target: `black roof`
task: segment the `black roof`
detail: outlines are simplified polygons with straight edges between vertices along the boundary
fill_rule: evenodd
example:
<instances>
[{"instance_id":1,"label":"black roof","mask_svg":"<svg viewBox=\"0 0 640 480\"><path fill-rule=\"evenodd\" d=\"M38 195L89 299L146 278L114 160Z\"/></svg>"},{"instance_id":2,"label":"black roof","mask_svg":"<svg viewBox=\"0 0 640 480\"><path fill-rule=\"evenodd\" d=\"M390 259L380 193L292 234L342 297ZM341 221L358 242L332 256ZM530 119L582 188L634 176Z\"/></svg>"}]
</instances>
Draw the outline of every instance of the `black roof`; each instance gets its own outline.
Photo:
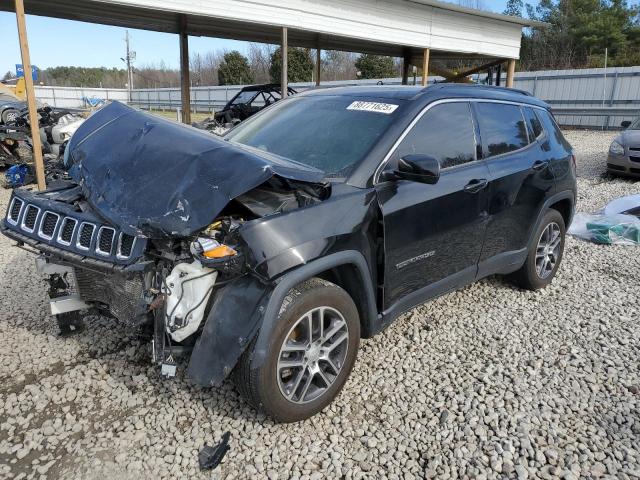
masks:
<instances>
[{"instance_id":1,"label":"black roof","mask_svg":"<svg viewBox=\"0 0 640 480\"><path fill-rule=\"evenodd\" d=\"M242 88L240 91L265 91L280 90L281 86L277 83L272 83L270 84L262 84L250 85ZM287 89L295 91L290 85Z\"/></svg>"},{"instance_id":2,"label":"black roof","mask_svg":"<svg viewBox=\"0 0 640 480\"><path fill-rule=\"evenodd\" d=\"M429 103L436 100L447 98L481 98L519 102L548 108L547 104L525 91L511 88L475 84L441 83L425 87L419 86L381 85L340 87L317 89L306 91L302 95L342 95L347 96L394 99L410 101L420 101L420 103Z\"/></svg>"}]
</instances>

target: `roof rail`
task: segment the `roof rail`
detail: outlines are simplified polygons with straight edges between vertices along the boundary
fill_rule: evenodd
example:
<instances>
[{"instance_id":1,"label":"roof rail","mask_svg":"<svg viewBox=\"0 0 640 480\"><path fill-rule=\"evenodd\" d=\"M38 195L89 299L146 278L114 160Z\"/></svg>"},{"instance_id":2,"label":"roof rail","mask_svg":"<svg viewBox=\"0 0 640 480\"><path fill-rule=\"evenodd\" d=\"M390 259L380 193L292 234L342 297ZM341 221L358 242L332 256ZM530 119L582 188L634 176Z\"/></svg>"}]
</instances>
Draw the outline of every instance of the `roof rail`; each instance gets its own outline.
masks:
<instances>
[{"instance_id":1,"label":"roof rail","mask_svg":"<svg viewBox=\"0 0 640 480\"><path fill-rule=\"evenodd\" d=\"M516 93L521 94L527 96L533 96L531 93L525 90L517 89L510 87L495 86L491 85L478 84L454 83L443 82L441 83L435 83L430 87L436 86L441 88L446 87L456 87L481 88L488 89L499 90L503 91L507 93Z\"/></svg>"}]
</instances>

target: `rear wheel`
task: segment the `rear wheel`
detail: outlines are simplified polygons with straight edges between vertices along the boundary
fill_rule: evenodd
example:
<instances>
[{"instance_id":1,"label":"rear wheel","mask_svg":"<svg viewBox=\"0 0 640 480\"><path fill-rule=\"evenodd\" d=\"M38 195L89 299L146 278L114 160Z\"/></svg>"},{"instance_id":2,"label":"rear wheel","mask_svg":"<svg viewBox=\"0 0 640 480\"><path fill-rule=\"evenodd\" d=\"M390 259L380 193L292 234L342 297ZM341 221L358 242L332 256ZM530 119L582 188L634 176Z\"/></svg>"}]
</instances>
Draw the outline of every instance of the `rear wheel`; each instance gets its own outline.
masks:
<instances>
[{"instance_id":1,"label":"rear wheel","mask_svg":"<svg viewBox=\"0 0 640 480\"><path fill-rule=\"evenodd\" d=\"M562 259L565 241L565 225L563 217L557 210L549 209L544 215L540 225L535 233L533 246L528 253L525 263L512 277L521 288L535 290L543 288L550 284L558 269Z\"/></svg>"},{"instance_id":2,"label":"rear wheel","mask_svg":"<svg viewBox=\"0 0 640 480\"><path fill-rule=\"evenodd\" d=\"M258 369L250 370L255 342L245 352L236 369L234 380L241 394L252 404L278 421L293 422L308 418L326 407L340 392L354 364L359 344L360 324L357 309L351 297L341 288L329 282L314 278L292 289L286 297L280 310L278 322L270 336L265 361Z\"/></svg>"}]
</instances>

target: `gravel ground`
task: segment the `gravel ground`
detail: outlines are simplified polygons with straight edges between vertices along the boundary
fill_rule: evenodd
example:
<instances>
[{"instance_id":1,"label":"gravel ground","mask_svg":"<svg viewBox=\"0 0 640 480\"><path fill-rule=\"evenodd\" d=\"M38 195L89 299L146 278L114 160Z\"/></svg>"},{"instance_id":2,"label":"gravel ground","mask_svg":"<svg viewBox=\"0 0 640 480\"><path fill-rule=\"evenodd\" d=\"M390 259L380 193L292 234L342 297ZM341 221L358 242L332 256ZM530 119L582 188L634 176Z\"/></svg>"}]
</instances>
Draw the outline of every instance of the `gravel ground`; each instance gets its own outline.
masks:
<instances>
[{"instance_id":1,"label":"gravel ground","mask_svg":"<svg viewBox=\"0 0 640 480\"><path fill-rule=\"evenodd\" d=\"M342 394L326 411L303 423L279 426L250 409L228 383L216 390L193 387L182 377L165 382L149 363L146 348L133 333L105 318L90 318L88 332L63 340L47 311L45 287L34 270L33 257L0 238L0 339L0 478L211 478L197 470L197 453L205 442L217 442L225 431L231 431L231 449L212 478L500 478L595 478L599 477L640 478L640 348L639 301L640 256L634 247L600 246L568 238L563 265L552 286L538 293L520 291L498 278L490 278L410 311L379 337L363 341L357 364ZM613 133L570 131L566 135L579 154L579 211L592 211L615 197L639 192L639 183L604 176L605 153ZM0 193L0 206L3 212L9 195Z\"/></svg>"}]
</instances>

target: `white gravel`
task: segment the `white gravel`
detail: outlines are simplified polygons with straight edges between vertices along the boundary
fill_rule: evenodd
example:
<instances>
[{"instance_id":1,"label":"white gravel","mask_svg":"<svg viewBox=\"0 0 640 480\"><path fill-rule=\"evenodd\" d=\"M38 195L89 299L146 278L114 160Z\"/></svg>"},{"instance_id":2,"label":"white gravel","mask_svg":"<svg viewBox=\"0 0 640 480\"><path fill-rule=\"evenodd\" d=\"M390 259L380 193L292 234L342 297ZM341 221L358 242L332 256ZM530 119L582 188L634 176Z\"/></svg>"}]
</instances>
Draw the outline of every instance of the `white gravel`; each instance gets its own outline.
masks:
<instances>
[{"instance_id":1,"label":"white gravel","mask_svg":"<svg viewBox=\"0 0 640 480\"><path fill-rule=\"evenodd\" d=\"M105 318L91 319L88 331L71 339L58 338L56 325L47 313L45 286L34 270L33 257L0 238L0 478L230 478L309 479L332 478L555 478L640 477L640 287L640 252L633 247L600 246L569 238L562 267L551 288L535 293L519 291L497 277L486 280L408 312L381 336L363 342L355 369L342 394L326 411L301 424L277 425L250 409L227 382L220 390L192 387L182 377L169 381L160 378L158 369L149 365L146 347L129 331ZM579 210L592 211L615 197L639 192L639 182L603 177L606 151L613 133L567 131L567 136L579 155ZM226 430L231 431L231 448L222 465L212 473L202 474L197 467L197 452L204 443L217 442ZM9 195L0 192L0 207L3 212Z\"/></svg>"}]
</instances>

